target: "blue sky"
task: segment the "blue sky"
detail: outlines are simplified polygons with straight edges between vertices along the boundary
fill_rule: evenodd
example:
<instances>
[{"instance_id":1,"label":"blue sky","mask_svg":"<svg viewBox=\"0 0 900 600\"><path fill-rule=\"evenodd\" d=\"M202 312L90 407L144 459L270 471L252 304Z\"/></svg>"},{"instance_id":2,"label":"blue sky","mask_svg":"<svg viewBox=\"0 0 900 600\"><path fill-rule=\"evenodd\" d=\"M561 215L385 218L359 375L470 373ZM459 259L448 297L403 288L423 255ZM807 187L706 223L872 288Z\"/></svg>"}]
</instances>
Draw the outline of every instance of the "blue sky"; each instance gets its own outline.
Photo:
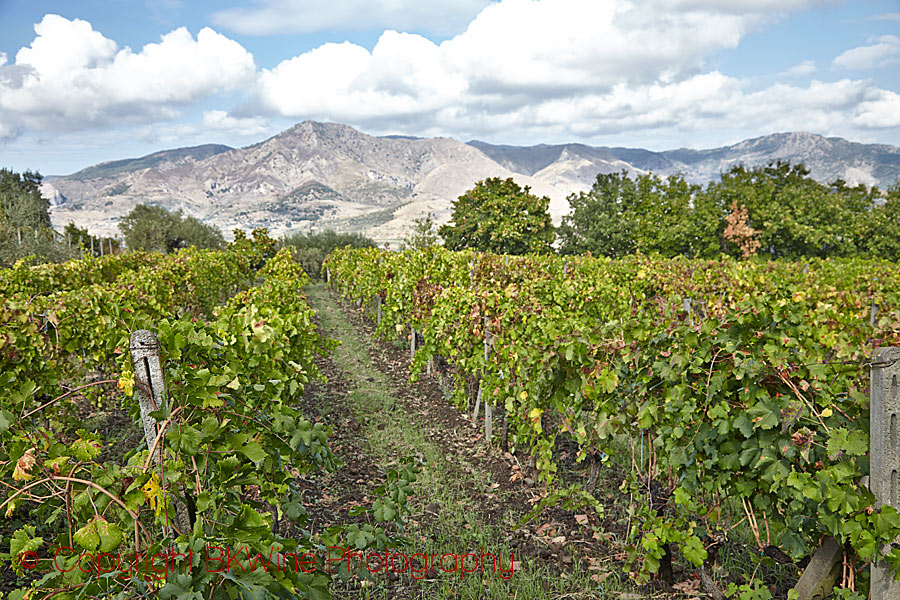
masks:
<instances>
[{"instance_id":1,"label":"blue sky","mask_svg":"<svg viewBox=\"0 0 900 600\"><path fill-rule=\"evenodd\" d=\"M411 0L96 1L40 2L0 0L0 166L62 175L102 161L142 155L161 149L212 142L238 146L251 144L306 119L343 122L373 134L439 135L512 144L578 142L657 149L718 146L771 132L799 130L865 142L900 144L900 1L728 0L457 0L450 2Z\"/></svg>"}]
</instances>

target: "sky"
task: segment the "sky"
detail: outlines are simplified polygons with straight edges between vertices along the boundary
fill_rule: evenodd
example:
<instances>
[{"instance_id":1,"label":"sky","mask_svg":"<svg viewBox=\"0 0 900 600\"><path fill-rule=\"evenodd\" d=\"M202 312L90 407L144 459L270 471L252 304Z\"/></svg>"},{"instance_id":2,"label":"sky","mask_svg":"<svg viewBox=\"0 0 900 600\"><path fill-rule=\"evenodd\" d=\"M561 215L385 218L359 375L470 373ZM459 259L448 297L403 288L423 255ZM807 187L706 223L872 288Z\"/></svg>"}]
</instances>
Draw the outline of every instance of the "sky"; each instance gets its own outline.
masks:
<instances>
[{"instance_id":1,"label":"sky","mask_svg":"<svg viewBox=\"0 0 900 600\"><path fill-rule=\"evenodd\" d=\"M103 161L141 156L164 149L214 142L239 147L255 143L306 119L344 123L374 135L441 136L516 145L574 142L653 149L716 147L775 132L804 131L861 142L900 145L900 0L265 0L68 0L64 1L0 0L0 167L60 176Z\"/></svg>"}]
</instances>

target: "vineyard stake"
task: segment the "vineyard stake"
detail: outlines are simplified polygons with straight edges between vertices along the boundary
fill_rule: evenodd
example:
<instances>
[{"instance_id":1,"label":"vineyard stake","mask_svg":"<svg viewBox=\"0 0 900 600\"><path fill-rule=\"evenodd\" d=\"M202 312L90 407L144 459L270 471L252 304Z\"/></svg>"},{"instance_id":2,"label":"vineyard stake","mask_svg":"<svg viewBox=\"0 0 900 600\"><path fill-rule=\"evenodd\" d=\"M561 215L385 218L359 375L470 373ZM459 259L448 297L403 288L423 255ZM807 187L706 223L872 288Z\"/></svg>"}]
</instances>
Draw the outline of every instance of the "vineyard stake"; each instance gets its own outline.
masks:
<instances>
[{"instance_id":1,"label":"vineyard stake","mask_svg":"<svg viewBox=\"0 0 900 600\"><path fill-rule=\"evenodd\" d=\"M485 437L489 445L491 444L492 430L492 405L490 401L490 393L485 399L484 405L485 415ZM487 363L490 353L490 349L493 342L493 339L490 332L488 318L484 316L484 330L485 334L484 349L485 368L487 368Z\"/></svg>"},{"instance_id":2,"label":"vineyard stake","mask_svg":"<svg viewBox=\"0 0 900 600\"><path fill-rule=\"evenodd\" d=\"M480 407L482 395L482 381L483 380L479 379L475 407L473 412L472 419L473 425L477 425L477 419Z\"/></svg>"},{"instance_id":3,"label":"vineyard stake","mask_svg":"<svg viewBox=\"0 0 900 600\"><path fill-rule=\"evenodd\" d=\"M149 451L155 452L155 447L159 447L158 461L161 466L164 446L157 438L165 435L165 431L159 431L158 422L150 413L159 409L165 393L165 385L159 357L160 347L159 341L150 330L138 330L132 333L130 340L130 350L135 379L135 393L139 403L146 444ZM186 533L192 531L187 507L177 498L174 503L176 510L176 518L180 529ZM167 529L164 525L163 534Z\"/></svg>"},{"instance_id":4,"label":"vineyard stake","mask_svg":"<svg viewBox=\"0 0 900 600\"><path fill-rule=\"evenodd\" d=\"M900 348L881 348L872 358L870 376L870 489L876 498L876 508L886 504L900 509ZM882 559L871 566L871 600L892 600L900 597L900 582L894 580L893 575Z\"/></svg>"}]
</instances>

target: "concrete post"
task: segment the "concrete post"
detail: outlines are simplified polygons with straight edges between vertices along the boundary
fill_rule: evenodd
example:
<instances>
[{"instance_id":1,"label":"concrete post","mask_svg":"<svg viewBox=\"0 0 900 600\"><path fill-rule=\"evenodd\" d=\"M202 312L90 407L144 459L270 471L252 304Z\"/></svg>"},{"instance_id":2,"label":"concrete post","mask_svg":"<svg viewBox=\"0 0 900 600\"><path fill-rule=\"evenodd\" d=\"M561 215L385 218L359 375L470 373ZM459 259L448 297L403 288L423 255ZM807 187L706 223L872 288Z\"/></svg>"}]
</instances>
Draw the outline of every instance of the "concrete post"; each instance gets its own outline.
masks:
<instances>
[{"instance_id":1,"label":"concrete post","mask_svg":"<svg viewBox=\"0 0 900 600\"><path fill-rule=\"evenodd\" d=\"M149 450L153 452L156 462L161 464L164 450L164 432L160 432L157 420L149 414L159 409L165 394L165 386L159 357L160 345L155 335L147 330L137 330L130 337L130 350L135 377L135 393L139 403L146 444ZM178 527L182 532L188 533L192 530L187 507L180 501L176 499L175 504ZM164 536L168 527L164 527ZM157 443L157 436L161 436Z\"/></svg>"},{"instance_id":2,"label":"concrete post","mask_svg":"<svg viewBox=\"0 0 900 600\"><path fill-rule=\"evenodd\" d=\"M887 504L900 509L900 428L900 362L900 348L881 348L875 354L871 362L870 383L870 489L876 497L877 507ZM900 597L900 582L896 581L882 560L871 568L871 600L893 600Z\"/></svg>"}]
</instances>

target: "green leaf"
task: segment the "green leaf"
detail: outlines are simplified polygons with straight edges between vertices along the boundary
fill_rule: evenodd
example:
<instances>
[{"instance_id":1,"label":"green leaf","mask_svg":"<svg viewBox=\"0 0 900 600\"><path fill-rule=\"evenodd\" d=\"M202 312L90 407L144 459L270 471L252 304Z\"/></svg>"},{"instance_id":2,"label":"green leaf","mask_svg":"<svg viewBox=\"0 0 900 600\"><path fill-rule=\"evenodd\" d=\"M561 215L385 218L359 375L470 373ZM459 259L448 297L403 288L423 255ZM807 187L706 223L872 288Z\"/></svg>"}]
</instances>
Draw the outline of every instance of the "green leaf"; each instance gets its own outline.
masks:
<instances>
[{"instance_id":1,"label":"green leaf","mask_svg":"<svg viewBox=\"0 0 900 600\"><path fill-rule=\"evenodd\" d=\"M0 412L0 434L4 433L8 430L10 426L15 420L14 415L7 410L3 408Z\"/></svg>"},{"instance_id":2,"label":"green leaf","mask_svg":"<svg viewBox=\"0 0 900 600\"><path fill-rule=\"evenodd\" d=\"M256 441L250 441L239 449L239 452L258 465L266 458L267 454Z\"/></svg>"}]
</instances>

